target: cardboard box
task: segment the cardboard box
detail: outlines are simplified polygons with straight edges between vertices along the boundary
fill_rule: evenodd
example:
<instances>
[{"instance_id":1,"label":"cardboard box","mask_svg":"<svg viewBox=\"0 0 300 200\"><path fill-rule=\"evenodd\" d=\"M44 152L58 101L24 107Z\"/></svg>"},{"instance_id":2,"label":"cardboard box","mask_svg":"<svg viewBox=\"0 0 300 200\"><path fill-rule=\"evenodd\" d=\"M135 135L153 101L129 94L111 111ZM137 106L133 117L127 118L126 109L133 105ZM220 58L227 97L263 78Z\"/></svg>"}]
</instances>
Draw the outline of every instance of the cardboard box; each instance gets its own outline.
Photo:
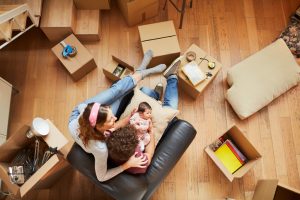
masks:
<instances>
[{"instance_id":1,"label":"cardboard box","mask_svg":"<svg viewBox=\"0 0 300 200\"><path fill-rule=\"evenodd\" d=\"M77 51L77 54L73 57L64 58L62 55L63 47L61 44L58 44L52 48L52 51L57 57L70 74L72 78L74 81L78 81L80 79L95 68L97 68L97 66L92 55L89 52L80 42L73 34L72 34L62 41L66 42L65 43L70 45L76 47Z\"/></svg>"},{"instance_id":2,"label":"cardboard box","mask_svg":"<svg viewBox=\"0 0 300 200\"><path fill-rule=\"evenodd\" d=\"M208 146L205 149L205 151L227 178L232 182L234 178L240 178L243 176L260 160L261 156L260 154L250 142L244 135L237 126L232 126L230 129L220 136L221 137L227 134L237 146L240 151L247 157L248 161L240 168L232 174L227 169L223 164L217 157L212 149Z\"/></svg>"},{"instance_id":3,"label":"cardboard box","mask_svg":"<svg viewBox=\"0 0 300 200\"><path fill-rule=\"evenodd\" d=\"M74 0L75 5L77 9L93 9L104 10L102 9L106 10L111 8L110 4L111 2L111 0Z\"/></svg>"},{"instance_id":4,"label":"cardboard box","mask_svg":"<svg viewBox=\"0 0 300 200\"><path fill-rule=\"evenodd\" d=\"M112 56L112 59L110 63L105 67L103 67L103 72L106 77L113 81L116 81L122 79L123 77L132 73L136 70L135 69L134 67L130 65L118 58L114 56ZM119 65L120 65L124 67L124 69L120 75L118 76L113 73L116 69L118 66Z\"/></svg>"},{"instance_id":5,"label":"cardboard box","mask_svg":"<svg viewBox=\"0 0 300 200\"><path fill-rule=\"evenodd\" d=\"M167 21L163 22L157 23L152 24L144 25L138 27L143 53L150 49L152 50L154 54L151 62L148 67L153 67L159 64L166 64L167 66L171 64L173 60L175 60L180 54L180 49L176 32L173 21Z\"/></svg>"},{"instance_id":6,"label":"cardboard box","mask_svg":"<svg viewBox=\"0 0 300 200\"><path fill-rule=\"evenodd\" d=\"M96 41L100 40L101 26L101 12L98 10L77 10L77 19L76 28L74 33L79 40L82 41Z\"/></svg>"},{"instance_id":7,"label":"cardboard box","mask_svg":"<svg viewBox=\"0 0 300 200\"><path fill-rule=\"evenodd\" d=\"M147 19L154 17L158 14L159 5L159 1L157 0L118 0L118 6L124 17L128 25L131 26L141 23Z\"/></svg>"},{"instance_id":8,"label":"cardboard box","mask_svg":"<svg viewBox=\"0 0 300 200\"><path fill-rule=\"evenodd\" d=\"M76 27L76 13L77 11L75 6L73 0L63 0L65 1L57 0L49 0L47 1L43 1L43 8L40 26L41 29L47 37L51 42L56 42L61 40L69 35L75 31Z\"/></svg>"},{"instance_id":9,"label":"cardboard box","mask_svg":"<svg viewBox=\"0 0 300 200\"><path fill-rule=\"evenodd\" d=\"M266 180L259 180L256 186L253 197L253 200L293 200L300 199L300 191L296 189L290 187L280 183L279 184L277 179L268 179Z\"/></svg>"},{"instance_id":10,"label":"cardboard box","mask_svg":"<svg viewBox=\"0 0 300 200\"><path fill-rule=\"evenodd\" d=\"M67 162L64 160L62 155L58 154L53 155L47 162L43 165L21 186L14 184L10 182L10 178L8 174L8 168L12 160L20 150L30 144L34 139L29 139L25 136L27 132L31 127L25 124L19 131L11 136L4 144L0 146L0 178L5 184L8 189L15 195L22 197L32 189L36 189L47 188L51 187L56 180L62 175L69 166ZM69 142L64 136L53 124L49 119L47 121L50 127L50 131L48 135L42 138L48 145L52 147L56 147L60 152L67 144L68 146Z\"/></svg>"},{"instance_id":11,"label":"cardboard box","mask_svg":"<svg viewBox=\"0 0 300 200\"><path fill-rule=\"evenodd\" d=\"M183 70L179 70L178 77L179 83L179 87L183 89L188 95L195 99L197 98L199 94L204 91L204 90L209 84L216 76L220 70L222 66L222 64L212 57L207 54L206 52L196 45L192 44L186 51L183 55L183 57L181 60L180 68L181 68L186 64L189 62L186 60L186 56L187 52L191 51L195 52L196 56L196 57L195 61L200 64L198 64L199 68L205 73L210 72L212 76L211 77L206 79L196 86L193 86L193 85L182 71ZM209 69L207 60L214 62L215 62L216 65L214 69ZM200 59L204 58L208 60Z\"/></svg>"}]
</instances>

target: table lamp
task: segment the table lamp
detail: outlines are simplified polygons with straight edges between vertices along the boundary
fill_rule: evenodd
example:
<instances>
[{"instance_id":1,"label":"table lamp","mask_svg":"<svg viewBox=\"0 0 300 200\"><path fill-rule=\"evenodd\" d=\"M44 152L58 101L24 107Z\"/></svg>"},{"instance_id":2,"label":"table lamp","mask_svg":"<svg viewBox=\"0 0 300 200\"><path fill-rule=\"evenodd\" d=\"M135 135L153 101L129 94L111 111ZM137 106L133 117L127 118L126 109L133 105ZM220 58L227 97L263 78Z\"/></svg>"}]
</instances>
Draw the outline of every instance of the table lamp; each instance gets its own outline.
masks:
<instances>
[{"instance_id":1,"label":"table lamp","mask_svg":"<svg viewBox=\"0 0 300 200\"><path fill-rule=\"evenodd\" d=\"M50 127L49 129L49 125L46 120L45 120L41 118L37 117L33 119L32 124L30 129L26 134L26 135L28 138L32 138L34 136L45 136L49 133Z\"/></svg>"}]
</instances>

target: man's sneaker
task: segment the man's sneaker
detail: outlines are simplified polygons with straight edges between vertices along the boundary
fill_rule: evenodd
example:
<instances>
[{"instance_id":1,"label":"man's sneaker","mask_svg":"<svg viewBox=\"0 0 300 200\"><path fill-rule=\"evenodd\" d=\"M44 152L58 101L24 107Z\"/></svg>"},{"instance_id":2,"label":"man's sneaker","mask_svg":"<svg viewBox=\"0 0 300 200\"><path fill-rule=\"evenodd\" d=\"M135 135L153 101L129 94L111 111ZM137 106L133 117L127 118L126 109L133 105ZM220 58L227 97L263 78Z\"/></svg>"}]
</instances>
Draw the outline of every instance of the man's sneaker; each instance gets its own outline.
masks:
<instances>
[{"instance_id":1,"label":"man's sneaker","mask_svg":"<svg viewBox=\"0 0 300 200\"><path fill-rule=\"evenodd\" d=\"M181 62L181 60L179 60L183 57L181 55L180 57L176 58L168 68L167 68L163 74L165 78L169 78L167 77L173 74L177 74L179 66L180 66Z\"/></svg>"},{"instance_id":2,"label":"man's sneaker","mask_svg":"<svg viewBox=\"0 0 300 200\"><path fill-rule=\"evenodd\" d=\"M159 97L158 100L161 100L163 93L163 84L162 83L158 83L155 87L154 91L158 94Z\"/></svg>"}]
</instances>

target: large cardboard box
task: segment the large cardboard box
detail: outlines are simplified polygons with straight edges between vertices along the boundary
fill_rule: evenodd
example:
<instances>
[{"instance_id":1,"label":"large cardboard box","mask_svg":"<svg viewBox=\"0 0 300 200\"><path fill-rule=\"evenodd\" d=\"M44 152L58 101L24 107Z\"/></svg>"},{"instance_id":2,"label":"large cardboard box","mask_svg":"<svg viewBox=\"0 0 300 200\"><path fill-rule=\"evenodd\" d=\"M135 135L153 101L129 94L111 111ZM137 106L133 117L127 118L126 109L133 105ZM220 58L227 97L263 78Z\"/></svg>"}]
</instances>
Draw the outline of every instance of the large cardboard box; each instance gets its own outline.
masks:
<instances>
[{"instance_id":1,"label":"large cardboard box","mask_svg":"<svg viewBox=\"0 0 300 200\"><path fill-rule=\"evenodd\" d=\"M158 14L159 4L159 0L118 0L118 5L128 25L131 26L138 24L142 22L147 19L154 17Z\"/></svg>"},{"instance_id":2,"label":"large cardboard box","mask_svg":"<svg viewBox=\"0 0 300 200\"><path fill-rule=\"evenodd\" d=\"M159 64L163 64L170 65L180 54L180 49L176 32L173 21L166 21L152 24L144 25L138 27L142 48L144 54L147 50L151 49L154 53L153 58L150 63L148 67L153 67Z\"/></svg>"},{"instance_id":3,"label":"large cardboard box","mask_svg":"<svg viewBox=\"0 0 300 200\"><path fill-rule=\"evenodd\" d=\"M14 184L10 182L10 178L8 174L8 168L12 160L20 150L29 145L34 139L29 139L25 136L27 132L31 127L25 124L19 131L11 136L4 144L0 146L0 178L5 184L8 189L15 195L22 197L32 189L38 189L47 188L51 187L56 180L70 167L63 157L67 156L65 155L55 154L43 165L21 186ZM59 152L63 152L64 148L69 146L69 142L64 136L54 125L49 119L47 121L50 127L50 131L48 135L42 138L50 147L57 147Z\"/></svg>"},{"instance_id":4,"label":"large cardboard box","mask_svg":"<svg viewBox=\"0 0 300 200\"><path fill-rule=\"evenodd\" d=\"M223 134L220 137L224 136L226 134L235 143L240 151L246 156L248 160L245 164L232 174L227 169L219 159L209 145L205 148L205 151L218 167L228 179L228 180L232 182L235 178L240 178L243 176L260 160L261 156L260 154L250 142L244 135L240 129L236 126L234 125L228 130Z\"/></svg>"},{"instance_id":5,"label":"large cardboard box","mask_svg":"<svg viewBox=\"0 0 300 200\"><path fill-rule=\"evenodd\" d=\"M277 179L268 179L266 180L259 180L256 186L253 197L253 200L296 200L300 199L300 191L296 189L290 187L283 184L279 183Z\"/></svg>"},{"instance_id":6,"label":"large cardboard box","mask_svg":"<svg viewBox=\"0 0 300 200\"><path fill-rule=\"evenodd\" d=\"M105 9L110 9L110 6L111 0L74 0L75 5L77 9L87 9L91 10L94 9L103 10L101 9L107 10Z\"/></svg>"},{"instance_id":7,"label":"large cardboard box","mask_svg":"<svg viewBox=\"0 0 300 200\"><path fill-rule=\"evenodd\" d=\"M132 73L136 70L135 69L134 67L130 65L118 58L114 56L112 56L112 59L109 64L105 67L103 67L103 72L106 77L113 81L116 81L122 79L123 77ZM124 67L124 69L120 74L119 76L114 73L114 72L118 66L120 66Z\"/></svg>"},{"instance_id":8,"label":"large cardboard box","mask_svg":"<svg viewBox=\"0 0 300 200\"><path fill-rule=\"evenodd\" d=\"M60 61L70 74L72 78L74 81L78 81L80 79L95 68L97 68L97 66L93 57L89 52L72 33L70 36L63 40L66 44L76 47L77 51L77 54L73 57L64 58L62 55L63 47L61 44L58 44L52 48L52 51Z\"/></svg>"}]
</instances>

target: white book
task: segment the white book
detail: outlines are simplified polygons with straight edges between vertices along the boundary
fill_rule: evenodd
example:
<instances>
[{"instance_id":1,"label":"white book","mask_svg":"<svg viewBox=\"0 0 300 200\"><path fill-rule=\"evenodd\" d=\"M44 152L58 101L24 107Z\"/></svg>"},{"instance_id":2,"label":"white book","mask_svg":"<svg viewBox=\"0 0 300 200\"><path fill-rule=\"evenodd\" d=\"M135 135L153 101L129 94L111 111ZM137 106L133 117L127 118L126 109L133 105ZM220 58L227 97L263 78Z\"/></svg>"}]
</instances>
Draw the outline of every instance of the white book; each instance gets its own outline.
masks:
<instances>
[{"instance_id":1,"label":"white book","mask_svg":"<svg viewBox=\"0 0 300 200\"><path fill-rule=\"evenodd\" d=\"M195 61L192 61L183 66L182 70L186 76L187 76L191 83L195 86L199 84L201 82L206 79L206 76Z\"/></svg>"}]
</instances>

